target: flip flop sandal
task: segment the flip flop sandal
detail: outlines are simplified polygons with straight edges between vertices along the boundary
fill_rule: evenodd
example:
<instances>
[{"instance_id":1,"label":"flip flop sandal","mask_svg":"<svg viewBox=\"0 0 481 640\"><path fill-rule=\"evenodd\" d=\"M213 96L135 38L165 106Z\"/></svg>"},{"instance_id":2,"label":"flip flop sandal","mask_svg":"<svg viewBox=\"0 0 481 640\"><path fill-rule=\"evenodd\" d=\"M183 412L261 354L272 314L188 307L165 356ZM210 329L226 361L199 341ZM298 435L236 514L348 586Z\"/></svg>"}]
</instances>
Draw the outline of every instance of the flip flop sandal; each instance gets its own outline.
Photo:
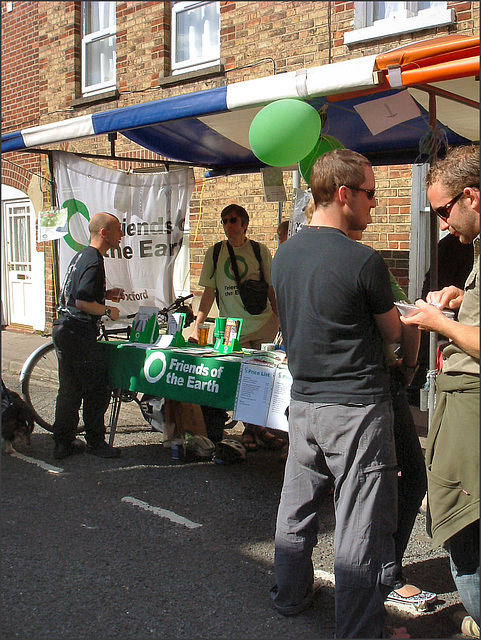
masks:
<instances>
[{"instance_id":1,"label":"flip flop sandal","mask_svg":"<svg viewBox=\"0 0 481 640\"><path fill-rule=\"evenodd\" d=\"M242 443L246 451L257 451L258 447L254 433L251 429L245 429L242 435Z\"/></svg>"},{"instance_id":2,"label":"flip flop sandal","mask_svg":"<svg viewBox=\"0 0 481 640\"><path fill-rule=\"evenodd\" d=\"M237 425L238 421L233 419L234 418L230 415L228 415L224 428L226 430L232 429Z\"/></svg>"},{"instance_id":3,"label":"flip flop sandal","mask_svg":"<svg viewBox=\"0 0 481 640\"><path fill-rule=\"evenodd\" d=\"M281 449L285 446L285 441L281 438L279 438L270 433L265 427L257 427L254 432L254 435L258 444L264 447L269 450L274 451Z\"/></svg>"}]
</instances>

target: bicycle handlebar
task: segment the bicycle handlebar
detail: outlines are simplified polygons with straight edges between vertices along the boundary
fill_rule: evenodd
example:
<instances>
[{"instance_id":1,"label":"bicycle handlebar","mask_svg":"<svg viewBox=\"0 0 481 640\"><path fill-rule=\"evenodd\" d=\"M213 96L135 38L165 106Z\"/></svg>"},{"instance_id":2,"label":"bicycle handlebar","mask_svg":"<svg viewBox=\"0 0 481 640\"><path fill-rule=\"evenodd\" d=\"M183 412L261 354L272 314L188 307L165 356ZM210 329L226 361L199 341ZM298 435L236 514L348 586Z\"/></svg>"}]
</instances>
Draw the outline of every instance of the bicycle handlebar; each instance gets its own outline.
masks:
<instances>
[{"instance_id":1,"label":"bicycle handlebar","mask_svg":"<svg viewBox=\"0 0 481 640\"><path fill-rule=\"evenodd\" d=\"M191 299L193 296L193 294L190 294L186 296L180 296L175 299L171 304L166 307L165 307L159 311L158 315L162 315L166 314L170 311L183 305L183 303L187 300Z\"/></svg>"},{"instance_id":2,"label":"bicycle handlebar","mask_svg":"<svg viewBox=\"0 0 481 640\"><path fill-rule=\"evenodd\" d=\"M180 296L175 299L171 304L166 307L162 309L158 310L157 315L160 316L165 316L171 311L182 306L184 302L192 298L194 294L192 293L186 296ZM136 313L132 313L134 314L129 314L125 316L121 316L114 322L120 322L126 320L130 320L136 317Z\"/></svg>"},{"instance_id":3,"label":"bicycle handlebar","mask_svg":"<svg viewBox=\"0 0 481 640\"><path fill-rule=\"evenodd\" d=\"M190 294L186 296L181 296L177 297L172 304L168 306L170 307L179 306L181 305L187 300L191 299L193 296L192 292L191 294Z\"/></svg>"},{"instance_id":4,"label":"bicycle handlebar","mask_svg":"<svg viewBox=\"0 0 481 640\"><path fill-rule=\"evenodd\" d=\"M192 298L194 295L192 293L186 296L180 296L175 299L171 304L166 307L162 309L158 310L158 315L164 314L172 310L172 309L180 307L186 301ZM118 322L124 320L135 318L136 313L132 313L134 314L129 314L125 316L121 316L115 321Z\"/></svg>"}]
</instances>

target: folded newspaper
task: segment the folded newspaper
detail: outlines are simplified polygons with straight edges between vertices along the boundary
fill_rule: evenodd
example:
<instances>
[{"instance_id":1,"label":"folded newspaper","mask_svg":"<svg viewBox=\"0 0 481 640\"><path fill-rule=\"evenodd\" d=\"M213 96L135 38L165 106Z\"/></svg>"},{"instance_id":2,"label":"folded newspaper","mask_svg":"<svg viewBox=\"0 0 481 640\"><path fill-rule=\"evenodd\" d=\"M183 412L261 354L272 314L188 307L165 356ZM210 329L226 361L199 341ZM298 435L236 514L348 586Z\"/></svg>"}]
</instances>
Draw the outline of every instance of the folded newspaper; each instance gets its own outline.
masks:
<instances>
[{"instance_id":1,"label":"folded newspaper","mask_svg":"<svg viewBox=\"0 0 481 640\"><path fill-rule=\"evenodd\" d=\"M243 354L243 360L250 363L260 363L275 367L283 363L286 359L286 353L281 350L268 351L258 350L244 349Z\"/></svg>"}]
</instances>

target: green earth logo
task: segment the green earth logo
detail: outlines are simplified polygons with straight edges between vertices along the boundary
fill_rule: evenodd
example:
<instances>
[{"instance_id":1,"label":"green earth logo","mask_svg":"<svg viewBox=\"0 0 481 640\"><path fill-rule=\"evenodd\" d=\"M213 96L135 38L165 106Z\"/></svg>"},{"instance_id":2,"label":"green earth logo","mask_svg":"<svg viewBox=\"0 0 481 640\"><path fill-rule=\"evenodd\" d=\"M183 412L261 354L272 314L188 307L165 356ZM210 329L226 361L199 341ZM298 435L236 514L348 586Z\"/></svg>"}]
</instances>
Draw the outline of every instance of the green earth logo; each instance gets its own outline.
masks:
<instances>
[{"instance_id":1,"label":"green earth logo","mask_svg":"<svg viewBox=\"0 0 481 640\"><path fill-rule=\"evenodd\" d=\"M241 282L243 278L244 278L248 271L248 267L246 261L241 255L240 257L236 257L236 261L238 266L239 275ZM226 276L231 280L235 281L235 277L233 272L230 258L225 261L224 271Z\"/></svg>"},{"instance_id":2,"label":"green earth logo","mask_svg":"<svg viewBox=\"0 0 481 640\"><path fill-rule=\"evenodd\" d=\"M166 368L166 359L164 354L160 352L156 352L148 356L144 364L144 374L145 378L149 383L154 384L160 380L163 376L165 372Z\"/></svg>"},{"instance_id":3,"label":"green earth logo","mask_svg":"<svg viewBox=\"0 0 481 640\"><path fill-rule=\"evenodd\" d=\"M67 223L68 233L63 237L68 246L76 252L82 251L87 245L84 245L74 240L70 232L70 222L72 217L77 213L84 217L89 223L90 219L89 211L84 203L76 199L71 199L64 202L63 207L67 209L68 212L67 217Z\"/></svg>"}]
</instances>

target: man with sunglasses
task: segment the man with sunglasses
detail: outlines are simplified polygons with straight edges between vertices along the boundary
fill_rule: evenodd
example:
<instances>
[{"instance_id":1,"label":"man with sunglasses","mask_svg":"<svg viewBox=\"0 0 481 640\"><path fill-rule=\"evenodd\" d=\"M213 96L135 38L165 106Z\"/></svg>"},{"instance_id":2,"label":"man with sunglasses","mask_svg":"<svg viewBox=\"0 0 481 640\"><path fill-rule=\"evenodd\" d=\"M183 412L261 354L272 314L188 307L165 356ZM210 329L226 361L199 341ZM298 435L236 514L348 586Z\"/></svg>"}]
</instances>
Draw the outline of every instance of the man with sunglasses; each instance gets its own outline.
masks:
<instances>
[{"instance_id":1,"label":"man with sunglasses","mask_svg":"<svg viewBox=\"0 0 481 640\"><path fill-rule=\"evenodd\" d=\"M314 577L312 554L319 528L318 512L333 485L336 516L334 560L337 638L385 638L386 612L383 603L395 585L395 551L393 535L396 529L397 472L388 368L382 346L402 341L402 326L394 302L388 268L377 251L348 238L349 231L363 231L372 220L370 211L375 207L375 181L371 164L364 156L346 149L337 149L321 156L312 169L310 182L314 203L314 212L308 227L304 227L278 249L271 268L283 339L293 380L289 417L289 450L277 519L274 562L276 583L270 592L274 605L283 615L296 615L309 606L317 589ZM403 628L397 637L408 637Z\"/></svg>"},{"instance_id":2,"label":"man with sunglasses","mask_svg":"<svg viewBox=\"0 0 481 640\"><path fill-rule=\"evenodd\" d=\"M198 326L205 322L218 292L219 316L224 317L235 317L244 319L240 341L241 346L256 349L260 349L262 343L272 343L278 331L277 307L270 274L271 256L268 246L258 243L262 268L260 265L251 242L246 236L249 223L249 216L245 208L235 203L226 206L221 213L221 220L227 240L222 242L217 258L217 263L214 267L214 246L210 247L206 253L199 282L204 288L192 334L189 340L196 342L198 338ZM235 276L232 267L228 244L233 252L241 281L248 279L261 280L260 268L265 281L269 284L267 306L259 315L252 315L246 310L239 294ZM274 450L281 449L285 444L283 438L277 438L263 427L246 425L243 437L243 443L247 451L255 451L260 444ZM215 440L222 439L222 421L217 430L212 424L223 412L218 410L202 408L207 424L208 436Z\"/></svg>"},{"instance_id":3,"label":"man with sunglasses","mask_svg":"<svg viewBox=\"0 0 481 640\"><path fill-rule=\"evenodd\" d=\"M403 324L414 326L446 336L449 342L443 350L443 366L436 380L436 408L428 433L426 449L430 527L434 548L443 544L450 554L451 570L463 604L469 614L463 621L463 629L478 638L480 621L479 554L479 342L479 231L480 199L479 178L480 158L478 146L466 146L450 150L445 158L434 163L426 177L427 193L433 209L441 219L440 228L459 238L463 244L474 243L474 266L462 290L453 285L427 294L426 301L418 300L419 313L402 319ZM444 308L459 311L457 321L448 318L441 312Z\"/></svg>"}]
</instances>

